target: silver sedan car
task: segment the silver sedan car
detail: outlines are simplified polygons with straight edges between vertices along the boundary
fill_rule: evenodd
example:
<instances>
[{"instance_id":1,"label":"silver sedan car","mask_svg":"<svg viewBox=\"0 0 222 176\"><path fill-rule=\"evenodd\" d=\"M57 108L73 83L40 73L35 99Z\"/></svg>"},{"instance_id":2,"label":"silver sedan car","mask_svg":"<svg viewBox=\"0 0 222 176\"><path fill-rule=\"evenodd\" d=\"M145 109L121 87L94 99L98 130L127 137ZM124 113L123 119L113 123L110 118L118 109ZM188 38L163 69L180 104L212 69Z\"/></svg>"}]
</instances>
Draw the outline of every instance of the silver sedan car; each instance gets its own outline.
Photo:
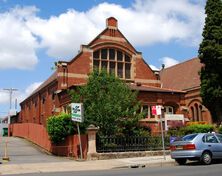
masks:
<instances>
[{"instance_id":1,"label":"silver sedan car","mask_svg":"<svg viewBox=\"0 0 222 176\"><path fill-rule=\"evenodd\" d=\"M215 159L222 159L222 136L221 134L211 133L199 133L197 134L190 134L185 136L180 139L173 142L170 147L171 153L171 158L176 160L175 161L180 165L181 165L185 164L187 160L198 160L207 165L211 164L212 160Z\"/></svg>"}]
</instances>

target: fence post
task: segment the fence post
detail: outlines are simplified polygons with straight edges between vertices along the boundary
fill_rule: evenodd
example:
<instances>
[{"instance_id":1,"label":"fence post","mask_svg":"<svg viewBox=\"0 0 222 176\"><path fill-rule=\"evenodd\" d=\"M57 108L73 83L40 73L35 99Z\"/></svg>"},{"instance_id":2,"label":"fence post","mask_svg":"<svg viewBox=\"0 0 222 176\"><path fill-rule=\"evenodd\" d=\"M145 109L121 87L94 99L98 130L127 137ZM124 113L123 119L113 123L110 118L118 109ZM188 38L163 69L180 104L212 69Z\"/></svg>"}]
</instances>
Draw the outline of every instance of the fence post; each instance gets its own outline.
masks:
<instances>
[{"instance_id":1,"label":"fence post","mask_svg":"<svg viewBox=\"0 0 222 176\"><path fill-rule=\"evenodd\" d=\"M88 147L87 158L88 160L92 160L93 158L93 154L94 156L97 152L96 151L96 134L99 128L94 126L95 125L89 125L88 129L87 127L88 141Z\"/></svg>"}]
</instances>

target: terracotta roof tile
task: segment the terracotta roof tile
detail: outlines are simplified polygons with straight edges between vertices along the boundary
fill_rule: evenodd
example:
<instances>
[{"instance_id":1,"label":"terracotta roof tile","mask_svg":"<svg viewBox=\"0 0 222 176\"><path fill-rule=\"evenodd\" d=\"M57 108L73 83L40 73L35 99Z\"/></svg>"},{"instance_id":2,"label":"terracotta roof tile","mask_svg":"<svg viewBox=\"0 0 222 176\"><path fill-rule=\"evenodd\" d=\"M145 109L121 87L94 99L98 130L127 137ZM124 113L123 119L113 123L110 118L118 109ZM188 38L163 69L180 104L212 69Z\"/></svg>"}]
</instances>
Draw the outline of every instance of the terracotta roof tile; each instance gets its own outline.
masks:
<instances>
[{"instance_id":1,"label":"terracotta roof tile","mask_svg":"<svg viewBox=\"0 0 222 176\"><path fill-rule=\"evenodd\" d=\"M181 90L185 90L183 91L190 89L200 87L200 81L199 72L201 69L202 64L200 62L199 58L194 58L192 59L178 64L168 68L164 69L160 71L160 77L163 89L164 88Z\"/></svg>"},{"instance_id":2,"label":"terracotta roof tile","mask_svg":"<svg viewBox=\"0 0 222 176\"><path fill-rule=\"evenodd\" d=\"M129 84L129 87L133 90L143 91L154 92L170 93L186 93L182 91L181 90L169 89L157 87L149 86L144 85L138 86L134 84Z\"/></svg>"}]
</instances>

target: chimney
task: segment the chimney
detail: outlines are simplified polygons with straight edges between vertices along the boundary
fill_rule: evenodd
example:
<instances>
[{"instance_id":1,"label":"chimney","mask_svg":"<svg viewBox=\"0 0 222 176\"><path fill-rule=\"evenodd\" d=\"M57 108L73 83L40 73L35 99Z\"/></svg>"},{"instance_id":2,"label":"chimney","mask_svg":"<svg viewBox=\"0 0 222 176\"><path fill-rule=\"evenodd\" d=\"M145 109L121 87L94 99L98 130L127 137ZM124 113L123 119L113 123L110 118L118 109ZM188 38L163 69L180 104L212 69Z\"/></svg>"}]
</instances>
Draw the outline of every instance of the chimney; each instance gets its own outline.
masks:
<instances>
[{"instance_id":1,"label":"chimney","mask_svg":"<svg viewBox=\"0 0 222 176\"><path fill-rule=\"evenodd\" d=\"M162 64L162 71L165 67L165 64Z\"/></svg>"},{"instance_id":2,"label":"chimney","mask_svg":"<svg viewBox=\"0 0 222 176\"><path fill-rule=\"evenodd\" d=\"M110 17L106 20L106 24L107 28L112 29L117 29L118 27L118 22L114 17Z\"/></svg>"}]
</instances>

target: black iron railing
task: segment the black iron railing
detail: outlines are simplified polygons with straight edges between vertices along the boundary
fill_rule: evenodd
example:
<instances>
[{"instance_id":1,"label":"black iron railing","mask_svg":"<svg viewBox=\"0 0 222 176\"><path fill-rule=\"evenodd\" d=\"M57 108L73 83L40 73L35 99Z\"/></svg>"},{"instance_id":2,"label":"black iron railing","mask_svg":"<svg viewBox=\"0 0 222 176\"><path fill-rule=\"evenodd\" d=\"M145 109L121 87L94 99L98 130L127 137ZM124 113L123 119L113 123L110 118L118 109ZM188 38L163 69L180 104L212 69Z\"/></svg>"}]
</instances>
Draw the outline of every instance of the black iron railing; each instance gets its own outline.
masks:
<instances>
[{"instance_id":1,"label":"black iron railing","mask_svg":"<svg viewBox=\"0 0 222 176\"><path fill-rule=\"evenodd\" d=\"M97 152L119 152L138 151L145 151L158 150L162 150L162 141L161 137L101 137L97 136L96 143ZM169 147L169 141L170 141L169 137L165 137L165 148L168 149Z\"/></svg>"}]
</instances>

